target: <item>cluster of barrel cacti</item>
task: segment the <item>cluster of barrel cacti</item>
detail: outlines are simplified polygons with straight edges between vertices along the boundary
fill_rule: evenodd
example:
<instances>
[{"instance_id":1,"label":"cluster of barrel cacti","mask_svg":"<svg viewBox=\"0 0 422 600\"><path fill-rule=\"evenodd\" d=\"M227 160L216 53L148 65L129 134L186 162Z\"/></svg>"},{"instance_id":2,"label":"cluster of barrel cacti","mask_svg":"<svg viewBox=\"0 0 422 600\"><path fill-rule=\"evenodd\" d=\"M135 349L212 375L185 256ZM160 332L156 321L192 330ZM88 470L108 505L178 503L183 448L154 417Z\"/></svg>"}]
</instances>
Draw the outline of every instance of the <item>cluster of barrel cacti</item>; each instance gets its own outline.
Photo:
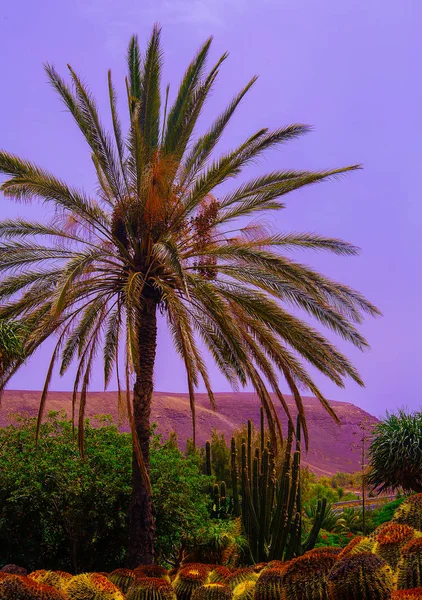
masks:
<instances>
[{"instance_id":1,"label":"cluster of barrel cacti","mask_svg":"<svg viewBox=\"0 0 422 600\"><path fill-rule=\"evenodd\" d=\"M244 533L248 540L252 558L257 562L277 559L288 560L301 555L314 547L323 521L326 509L326 499L319 501L313 525L306 539L303 539L300 475L301 451L300 445L301 435L300 417L297 418L296 435L290 423L287 438L283 446L283 453L277 470L275 457L277 449L265 439L264 420L264 412L261 408L261 424L258 445L253 448L252 421L248 421L247 438L242 440L240 451L240 474L238 466L238 450L234 437L231 441L231 476L232 496L227 497L226 482L216 484L210 492L212 497L212 515L221 518L229 515L241 516ZM211 444L206 442L206 474L211 475Z\"/></svg>"},{"instance_id":2,"label":"cluster of barrel cacti","mask_svg":"<svg viewBox=\"0 0 422 600\"><path fill-rule=\"evenodd\" d=\"M315 548L289 560L260 561L252 566L240 568L190 562L171 572L161 566L141 566L133 570L120 568L108 573L85 573L74 575L60 571L40 570L27 574L25 570L15 565L7 565L0 570L0 600L370 600L422 600L422 533L409 524L418 522L414 507L418 505L413 496L403 503L411 506L411 510L400 512L400 522L395 518L390 522L379 527L371 536L354 538L345 548L325 547ZM403 513L409 516L409 523L403 522Z\"/></svg>"}]
</instances>

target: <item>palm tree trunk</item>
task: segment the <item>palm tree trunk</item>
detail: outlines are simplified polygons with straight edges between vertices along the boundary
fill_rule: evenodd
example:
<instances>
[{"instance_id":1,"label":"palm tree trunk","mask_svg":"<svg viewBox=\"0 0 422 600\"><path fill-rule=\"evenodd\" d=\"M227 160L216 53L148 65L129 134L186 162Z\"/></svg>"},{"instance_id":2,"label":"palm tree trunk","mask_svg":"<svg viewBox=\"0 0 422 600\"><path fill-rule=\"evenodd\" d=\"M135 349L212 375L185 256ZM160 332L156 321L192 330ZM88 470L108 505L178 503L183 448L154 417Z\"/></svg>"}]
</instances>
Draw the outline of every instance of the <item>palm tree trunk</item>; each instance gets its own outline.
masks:
<instances>
[{"instance_id":1,"label":"palm tree trunk","mask_svg":"<svg viewBox=\"0 0 422 600\"><path fill-rule=\"evenodd\" d=\"M152 299L146 299L140 317L139 340L139 369L134 387L133 408L135 426L146 466L149 473L150 456L149 452L150 436L150 424L151 404L153 388L153 376L156 353L157 337L157 327L156 302ZM154 560L155 523L151 496L143 482L136 457L133 453L132 460L132 496L129 511L129 535L127 559L128 567L133 568L142 564L153 564Z\"/></svg>"}]
</instances>

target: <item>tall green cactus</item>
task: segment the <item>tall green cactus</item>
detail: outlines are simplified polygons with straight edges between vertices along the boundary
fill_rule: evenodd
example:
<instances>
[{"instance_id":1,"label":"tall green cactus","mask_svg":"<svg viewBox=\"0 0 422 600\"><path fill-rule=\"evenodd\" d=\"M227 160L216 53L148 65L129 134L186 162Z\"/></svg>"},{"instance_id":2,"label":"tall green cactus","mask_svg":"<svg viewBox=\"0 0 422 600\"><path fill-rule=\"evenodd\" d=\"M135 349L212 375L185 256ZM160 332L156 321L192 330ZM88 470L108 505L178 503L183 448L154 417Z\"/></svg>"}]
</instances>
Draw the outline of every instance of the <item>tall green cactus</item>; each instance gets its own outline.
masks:
<instances>
[{"instance_id":1,"label":"tall green cactus","mask_svg":"<svg viewBox=\"0 0 422 600\"><path fill-rule=\"evenodd\" d=\"M264 412L261 408L260 431L257 447L253 447L252 420L248 421L247 438L242 439L240 447L240 475L239 470L238 452L235 439L231 439L231 475L232 495L229 500L226 495L226 486L224 482L209 489L212 500L211 516L222 518L229 516L241 517L244 533L248 540L254 562L262 562L274 560L289 560L301 555L314 547L323 521L326 509L326 499L319 500L313 525L306 539L303 541L302 514L300 480L301 440L301 425L299 416L297 420L296 434L290 422L279 468L275 464L276 449L272 447L271 442L266 442L265 432ZM211 476L211 446L207 441L205 473Z\"/></svg>"},{"instance_id":2,"label":"tall green cactus","mask_svg":"<svg viewBox=\"0 0 422 600\"><path fill-rule=\"evenodd\" d=\"M242 474L241 478L242 520L245 534L248 538L253 559L257 562L277 559L288 560L301 555L314 547L326 511L326 500L319 501L317 514L312 528L306 540L302 542L302 514L300 485L301 435L301 424L298 416L296 431L296 444L293 452L294 430L290 424L278 475L275 467L274 450L269 443L265 444L264 433L264 415L262 409L259 446L252 451L252 422L248 422L248 439L242 442L241 454ZM234 445L232 440L232 452Z\"/></svg>"}]
</instances>

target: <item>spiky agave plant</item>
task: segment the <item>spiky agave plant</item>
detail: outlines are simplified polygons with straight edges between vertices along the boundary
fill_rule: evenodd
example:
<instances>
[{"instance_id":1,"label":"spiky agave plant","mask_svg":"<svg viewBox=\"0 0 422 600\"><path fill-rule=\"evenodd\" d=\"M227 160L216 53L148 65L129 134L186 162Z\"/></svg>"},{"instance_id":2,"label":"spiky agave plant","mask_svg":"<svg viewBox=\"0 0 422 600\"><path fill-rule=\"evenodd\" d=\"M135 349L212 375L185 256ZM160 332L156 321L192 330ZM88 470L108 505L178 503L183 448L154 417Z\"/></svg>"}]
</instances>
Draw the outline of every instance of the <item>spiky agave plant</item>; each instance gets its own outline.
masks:
<instances>
[{"instance_id":1,"label":"spiky agave plant","mask_svg":"<svg viewBox=\"0 0 422 600\"><path fill-rule=\"evenodd\" d=\"M129 524L128 567L154 562L154 523L149 476L150 415L157 341L157 312L163 312L176 347L185 364L193 421L195 425L195 389L202 377L212 405L216 406L198 339L202 340L230 384L252 385L267 413L273 438L279 428L273 398L289 411L279 385L279 376L285 380L295 399L307 435L301 390L306 390L316 396L331 415L336 416L299 357L341 387L348 376L362 385L361 378L347 358L313 327L289 311L289 306L299 308L362 350L368 345L356 328L365 313L376 315L378 310L357 292L291 259L283 253L297 248L329 251L339 255L355 255L358 249L342 241L307 233L272 233L255 219L284 207L284 196L291 191L354 170L355 166L319 172L279 170L244 181L230 190L221 188L268 151L309 131L306 125L292 125L271 131L265 128L250 134L239 146L217 157L214 152L229 121L256 78L251 79L202 135L194 136L196 124L227 55L223 55L209 71L204 70L212 39L207 40L189 65L173 101L167 87L163 111L161 95L162 54L159 28L155 26L143 57L135 36L129 44L127 89L130 126L126 136L117 113L116 94L110 72L108 78L113 137L103 128L92 94L70 66L70 87L50 64L46 68L49 79L73 117L89 146L99 185L93 196L70 186L41 167L6 152L0 152L0 173L7 176L0 189L8 199L44 202L54 215L52 222L30 222L23 219L4 220L0 223L1 319L14 319L26 326L25 356L31 356L48 337L57 336L40 403L39 418L42 414L54 368L59 361L62 374L77 360L72 407L79 401L78 435L81 454L87 393L95 359L102 352L106 387L114 373L121 390L118 356L124 355L123 381L127 392L124 400L133 436L134 457ZM23 361L19 361L0 379L0 388L4 386ZM269 396L264 378L275 395ZM133 396L128 392L133 379Z\"/></svg>"}]
</instances>

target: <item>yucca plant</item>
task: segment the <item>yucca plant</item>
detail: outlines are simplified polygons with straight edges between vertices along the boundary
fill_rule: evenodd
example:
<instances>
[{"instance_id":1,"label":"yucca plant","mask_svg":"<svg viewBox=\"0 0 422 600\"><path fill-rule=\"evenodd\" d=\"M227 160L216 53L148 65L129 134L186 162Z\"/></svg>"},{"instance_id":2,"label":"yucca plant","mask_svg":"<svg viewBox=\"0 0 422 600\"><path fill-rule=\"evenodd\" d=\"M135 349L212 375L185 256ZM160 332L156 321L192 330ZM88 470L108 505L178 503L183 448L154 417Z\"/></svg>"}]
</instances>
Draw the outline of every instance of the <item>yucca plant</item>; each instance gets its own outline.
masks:
<instances>
[{"instance_id":1,"label":"yucca plant","mask_svg":"<svg viewBox=\"0 0 422 600\"><path fill-rule=\"evenodd\" d=\"M167 322L176 348L185 365L195 434L195 389L202 378L213 406L215 401L199 341L203 343L230 384L252 385L264 405L273 437L280 428L273 398L289 413L278 383L281 375L294 396L308 439L301 390L314 394L335 419L334 412L306 368L307 363L341 387L349 377L362 385L362 379L347 358L321 333L288 309L299 308L358 348L365 349L368 344L356 328L365 314L376 315L379 311L359 293L324 276L284 254L295 249L323 250L339 255L356 255L357 248L340 240L308 233L273 233L255 219L283 208L286 193L355 170L356 166L318 172L279 170L224 188L267 151L309 132L309 126L294 124L271 131L266 128L250 133L240 145L216 157L215 149L238 106L257 78L253 77L202 135L195 135L196 125L227 54L223 54L211 70L205 71L212 39L202 46L187 69L173 100L168 86L162 102L161 84L162 54L159 26L154 28L143 56L136 37L131 38L128 51L127 100L130 130L124 133L117 111L116 91L109 71L108 84L112 123L112 136L102 126L95 101L81 77L69 66L70 86L50 64L46 68L48 78L76 122L89 147L99 186L92 195L70 186L37 164L0 151L0 172L7 177L0 188L5 197L21 201L41 200L54 216L51 221L36 222L11 218L0 222L0 303L0 319L16 320L26 328L25 356L31 356L48 337L57 337L40 402L39 415L41 419L56 362L62 374L76 361L73 401L73 412L79 400L78 432L80 451L84 453L84 420L88 389L95 360L102 354L106 387L115 375L121 404L125 406L132 432L134 452L127 561L130 568L154 561L154 523L149 475L150 416L157 341L157 318L159 311ZM23 361L18 361L0 378L0 388L4 386ZM264 378L275 395L270 397ZM119 369L119 356L125 365Z\"/></svg>"},{"instance_id":2,"label":"yucca plant","mask_svg":"<svg viewBox=\"0 0 422 600\"><path fill-rule=\"evenodd\" d=\"M402 409L396 414L389 414L374 428L373 437L369 450L369 472L367 478L369 485L380 491L401 489L407 492L422 493L422 412L407 413Z\"/></svg>"}]
</instances>

